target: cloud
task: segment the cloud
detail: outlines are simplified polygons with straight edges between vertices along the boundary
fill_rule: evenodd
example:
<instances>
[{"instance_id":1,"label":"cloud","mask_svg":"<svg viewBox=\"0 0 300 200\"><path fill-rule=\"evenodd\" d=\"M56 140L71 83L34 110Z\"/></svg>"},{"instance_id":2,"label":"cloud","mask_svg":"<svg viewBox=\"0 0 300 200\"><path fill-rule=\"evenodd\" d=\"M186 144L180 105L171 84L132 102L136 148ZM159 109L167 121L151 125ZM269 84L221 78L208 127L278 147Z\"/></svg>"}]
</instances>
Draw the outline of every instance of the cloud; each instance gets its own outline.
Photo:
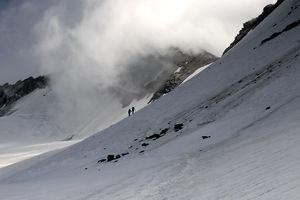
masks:
<instances>
[{"instance_id":1,"label":"cloud","mask_svg":"<svg viewBox=\"0 0 300 200\"><path fill-rule=\"evenodd\" d=\"M40 1L36 0L20 1L11 0L0 2L0 31L1 35L0 42L1 48L0 52L1 68L0 83L8 81L12 82L31 74L36 75L40 74L40 55L33 54L32 47L38 45L54 45L58 42L65 45L64 54L69 54L83 53L89 56L81 62L92 62L108 64L112 66L117 65L118 59L130 59L130 55L136 52L145 53L149 49L157 51L162 51L171 45L194 51L204 48L218 55L226 48L244 22L260 13L264 5L275 2L275 0L242 0L238 1L230 0L213 0L209 1L199 0L132 0L128 1L114 0L89 0L85 1L77 0L62 0ZM55 60L61 56L51 54ZM46 63L53 58L49 55ZM37 27L45 28L37 31ZM45 63L44 56L41 63Z\"/></svg>"},{"instance_id":2,"label":"cloud","mask_svg":"<svg viewBox=\"0 0 300 200\"><path fill-rule=\"evenodd\" d=\"M0 40L0 67L1 73L0 78L2 82L13 81L30 75L47 74L52 74L52 87L60 100L63 113L62 117L71 116L79 116L70 119L70 125L75 124L88 116L99 105L111 110L121 107L120 100L114 98L131 94L137 95L142 86L148 81L156 77L162 71L170 69L170 63L163 59L164 56L169 56L171 47L176 47L186 52L198 53L204 49L219 56L233 39L244 22L257 15L261 12L264 5L275 2L275 0L179 0L84 0L55 0L49 1L29 0L22 2L13 1L0 11L0 32L2 36ZM108 113L104 113L103 120Z\"/></svg>"}]
</instances>

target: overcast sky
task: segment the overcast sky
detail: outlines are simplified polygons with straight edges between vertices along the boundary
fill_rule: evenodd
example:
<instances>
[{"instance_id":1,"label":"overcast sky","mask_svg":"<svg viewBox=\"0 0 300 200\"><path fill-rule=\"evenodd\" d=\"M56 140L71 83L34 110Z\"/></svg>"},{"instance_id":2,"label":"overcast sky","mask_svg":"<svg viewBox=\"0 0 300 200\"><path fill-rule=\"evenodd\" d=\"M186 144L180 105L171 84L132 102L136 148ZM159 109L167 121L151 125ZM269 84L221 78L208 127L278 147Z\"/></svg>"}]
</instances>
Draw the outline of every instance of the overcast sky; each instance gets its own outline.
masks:
<instances>
[{"instance_id":1,"label":"overcast sky","mask_svg":"<svg viewBox=\"0 0 300 200\"><path fill-rule=\"evenodd\" d=\"M78 73L95 78L101 78L105 84L110 84L115 75L116 71L126 70L126 65L133 57L159 52L163 54L165 50L173 46L188 51L199 52L202 48L219 56L232 40L244 22L258 15L264 6L270 3L275 3L275 0L155 0L51 0L44 1L36 0L0 1L0 84L11 82L33 75L52 73L71 73L74 79L78 78Z\"/></svg>"}]
</instances>

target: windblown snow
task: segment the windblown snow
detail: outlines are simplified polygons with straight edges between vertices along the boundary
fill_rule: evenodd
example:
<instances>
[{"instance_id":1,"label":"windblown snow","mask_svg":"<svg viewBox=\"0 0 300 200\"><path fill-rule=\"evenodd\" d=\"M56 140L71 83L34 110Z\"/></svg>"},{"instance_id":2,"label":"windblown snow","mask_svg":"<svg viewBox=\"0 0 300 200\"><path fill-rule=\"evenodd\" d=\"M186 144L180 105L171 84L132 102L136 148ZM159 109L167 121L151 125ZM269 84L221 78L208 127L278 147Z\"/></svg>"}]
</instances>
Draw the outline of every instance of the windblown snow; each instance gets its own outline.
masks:
<instances>
[{"instance_id":1,"label":"windblown snow","mask_svg":"<svg viewBox=\"0 0 300 200\"><path fill-rule=\"evenodd\" d=\"M300 136L299 132L300 110L300 25L283 32L286 27L300 19L300 0L286 0L269 16L240 42L220 59L174 90L131 116L84 140L65 148L52 151L0 169L0 191L1 199L10 200L41 200L54 199L91 200L95 199L120 200L160 200L164 199L215 200L239 199L237 200L281 199L298 200L300 196ZM276 32L283 33L264 43L260 43Z\"/></svg>"}]
</instances>

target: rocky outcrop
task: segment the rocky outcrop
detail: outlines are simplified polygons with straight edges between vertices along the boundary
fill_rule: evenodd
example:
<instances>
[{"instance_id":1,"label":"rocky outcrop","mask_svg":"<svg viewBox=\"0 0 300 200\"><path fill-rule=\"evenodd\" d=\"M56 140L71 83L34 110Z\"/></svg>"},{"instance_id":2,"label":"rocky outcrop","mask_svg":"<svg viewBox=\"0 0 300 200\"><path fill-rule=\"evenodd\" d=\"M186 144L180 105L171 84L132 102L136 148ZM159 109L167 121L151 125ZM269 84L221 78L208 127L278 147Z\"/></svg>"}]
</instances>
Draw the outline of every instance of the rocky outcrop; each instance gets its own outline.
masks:
<instances>
[{"instance_id":1,"label":"rocky outcrop","mask_svg":"<svg viewBox=\"0 0 300 200\"><path fill-rule=\"evenodd\" d=\"M39 89L44 88L46 87L48 82L48 78L44 76L40 76L36 78L30 77L22 81L20 80L18 81L14 84L9 84L7 83L1 86L0 87L0 116L3 115L9 106L21 98L39 88Z\"/></svg>"},{"instance_id":2,"label":"rocky outcrop","mask_svg":"<svg viewBox=\"0 0 300 200\"><path fill-rule=\"evenodd\" d=\"M217 60L219 58L208 52L205 51L197 55L191 56L193 55L188 55L181 53L183 55L181 55L183 59L176 64L178 71L169 75L169 77L160 87L153 95L149 102L150 103L156 100L162 96L163 95L171 91L183 82L186 78L192 74L198 69Z\"/></svg>"},{"instance_id":3,"label":"rocky outcrop","mask_svg":"<svg viewBox=\"0 0 300 200\"><path fill-rule=\"evenodd\" d=\"M288 25L281 31L273 33L271 36L261 41L261 45L262 45L267 42L277 37L283 33L291 30L295 28L300 25L300 20L298 20Z\"/></svg>"},{"instance_id":4,"label":"rocky outcrop","mask_svg":"<svg viewBox=\"0 0 300 200\"><path fill-rule=\"evenodd\" d=\"M270 4L264 7L263 12L257 17L243 24L243 28L240 30L238 34L228 48L227 47L223 53L224 54L228 51L233 47L246 36L249 31L253 29L258 25L270 14L285 0L279 0L274 4ZM273 25L276 26L276 24Z\"/></svg>"}]
</instances>

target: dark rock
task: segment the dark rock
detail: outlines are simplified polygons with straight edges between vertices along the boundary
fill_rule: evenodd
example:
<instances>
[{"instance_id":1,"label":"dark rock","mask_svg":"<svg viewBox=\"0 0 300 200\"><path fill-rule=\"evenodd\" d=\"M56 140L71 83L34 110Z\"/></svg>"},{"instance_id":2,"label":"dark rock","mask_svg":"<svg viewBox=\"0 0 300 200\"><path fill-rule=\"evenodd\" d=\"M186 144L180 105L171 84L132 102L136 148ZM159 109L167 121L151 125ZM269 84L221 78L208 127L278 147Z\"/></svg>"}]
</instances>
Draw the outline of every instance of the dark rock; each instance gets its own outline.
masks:
<instances>
[{"instance_id":1,"label":"dark rock","mask_svg":"<svg viewBox=\"0 0 300 200\"><path fill-rule=\"evenodd\" d=\"M166 128L162 130L161 129L160 135L162 136L166 134L169 129L170 128Z\"/></svg>"},{"instance_id":2,"label":"dark rock","mask_svg":"<svg viewBox=\"0 0 300 200\"><path fill-rule=\"evenodd\" d=\"M262 45L267 42L277 37L283 33L288 31L298 26L299 24L300 26L300 20L298 20L286 26L282 31L273 33L271 36L261 41L261 45Z\"/></svg>"},{"instance_id":3,"label":"dark rock","mask_svg":"<svg viewBox=\"0 0 300 200\"><path fill-rule=\"evenodd\" d=\"M160 134L154 134L147 137L144 139L151 139L155 140L165 135L169 129L170 128L166 128L162 130L161 129Z\"/></svg>"},{"instance_id":4,"label":"dark rock","mask_svg":"<svg viewBox=\"0 0 300 200\"><path fill-rule=\"evenodd\" d=\"M159 134L154 134L145 138L148 139L154 139L155 140L161 137Z\"/></svg>"},{"instance_id":5,"label":"dark rock","mask_svg":"<svg viewBox=\"0 0 300 200\"><path fill-rule=\"evenodd\" d=\"M130 153L126 152L128 153L123 153L120 155L125 156L129 154Z\"/></svg>"},{"instance_id":6,"label":"dark rock","mask_svg":"<svg viewBox=\"0 0 300 200\"><path fill-rule=\"evenodd\" d=\"M99 159L97 163L101 163L106 161L106 159L101 159L100 161Z\"/></svg>"},{"instance_id":7,"label":"dark rock","mask_svg":"<svg viewBox=\"0 0 300 200\"><path fill-rule=\"evenodd\" d=\"M202 139L206 139L211 138L211 136L202 136Z\"/></svg>"},{"instance_id":8,"label":"dark rock","mask_svg":"<svg viewBox=\"0 0 300 200\"><path fill-rule=\"evenodd\" d=\"M109 162L115 159L114 155L108 155L107 158L107 162Z\"/></svg>"},{"instance_id":9,"label":"dark rock","mask_svg":"<svg viewBox=\"0 0 300 200\"><path fill-rule=\"evenodd\" d=\"M144 144L140 145L144 147L150 145L147 143L142 143Z\"/></svg>"},{"instance_id":10,"label":"dark rock","mask_svg":"<svg viewBox=\"0 0 300 200\"><path fill-rule=\"evenodd\" d=\"M138 153L144 153L144 150L143 150Z\"/></svg>"},{"instance_id":11,"label":"dark rock","mask_svg":"<svg viewBox=\"0 0 300 200\"><path fill-rule=\"evenodd\" d=\"M175 132L177 132L183 128L183 123L178 123L180 124L175 124L174 127Z\"/></svg>"},{"instance_id":12,"label":"dark rock","mask_svg":"<svg viewBox=\"0 0 300 200\"><path fill-rule=\"evenodd\" d=\"M116 155L115 158L116 159L118 159L122 157L120 155Z\"/></svg>"},{"instance_id":13,"label":"dark rock","mask_svg":"<svg viewBox=\"0 0 300 200\"><path fill-rule=\"evenodd\" d=\"M272 107L269 106L264 109L267 110L268 110Z\"/></svg>"}]
</instances>

